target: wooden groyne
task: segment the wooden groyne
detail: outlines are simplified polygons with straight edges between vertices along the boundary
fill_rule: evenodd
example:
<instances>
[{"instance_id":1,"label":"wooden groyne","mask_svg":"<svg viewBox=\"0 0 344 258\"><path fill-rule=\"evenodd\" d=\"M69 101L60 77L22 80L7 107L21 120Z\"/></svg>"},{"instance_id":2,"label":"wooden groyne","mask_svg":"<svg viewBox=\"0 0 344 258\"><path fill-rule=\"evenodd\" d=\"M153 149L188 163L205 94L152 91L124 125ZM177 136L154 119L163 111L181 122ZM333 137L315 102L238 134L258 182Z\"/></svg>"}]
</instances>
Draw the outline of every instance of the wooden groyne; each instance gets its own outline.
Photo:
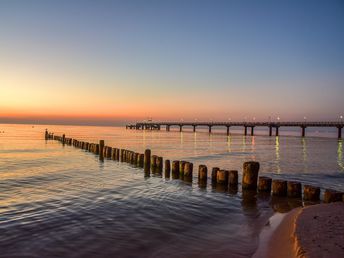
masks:
<instances>
[{"instance_id":1,"label":"wooden groyne","mask_svg":"<svg viewBox=\"0 0 344 258\"><path fill-rule=\"evenodd\" d=\"M126 129L147 130L161 130L161 128L165 127L166 131L170 131L171 127L178 127L181 133L184 127L192 127L194 132L196 132L196 128L200 126L207 127L210 134L213 127L225 127L228 136L230 133L230 127L243 127L244 131L244 135L248 135L248 128L250 131L250 135L253 136L254 134L254 129L257 127L267 127L269 131L269 136L273 136L273 130L275 131L275 135L279 137L279 131L280 127L297 127L301 129L301 136L304 137L306 136L306 128L313 127L328 127L337 128L337 135L338 139L342 139L342 128L344 127L344 123L342 120L337 122L285 122L222 122L141 122L139 123L126 125Z\"/></svg>"},{"instance_id":2,"label":"wooden groyne","mask_svg":"<svg viewBox=\"0 0 344 258\"><path fill-rule=\"evenodd\" d=\"M69 145L92 153L99 156L99 160L104 161L104 159L127 163L139 168L142 168L146 176L153 174L162 176L164 170L165 179L178 179L187 182L191 182L194 180L193 173L193 163L182 160L175 160L171 161L160 156L152 155L151 150L147 148L144 153L140 153L129 150L106 146L104 140L100 140L99 143L92 143L66 137L64 133L61 137L45 131L45 140L55 140L60 142L64 145ZM301 182L275 179L265 176L259 176L260 164L255 161L248 161L243 164L243 172L241 184L242 194L249 193L259 193L288 198L312 202L320 202L321 187L309 185L306 184L302 185ZM213 167L210 174L211 184L213 188L229 191L231 193L237 193L240 185L238 178L238 171L222 169L218 167ZM324 189L324 195L323 202L329 203L330 202L344 201L344 193L329 189ZM200 187L207 187L208 175L208 167L202 163L198 168L197 180Z\"/></svg>"}]
</instances>

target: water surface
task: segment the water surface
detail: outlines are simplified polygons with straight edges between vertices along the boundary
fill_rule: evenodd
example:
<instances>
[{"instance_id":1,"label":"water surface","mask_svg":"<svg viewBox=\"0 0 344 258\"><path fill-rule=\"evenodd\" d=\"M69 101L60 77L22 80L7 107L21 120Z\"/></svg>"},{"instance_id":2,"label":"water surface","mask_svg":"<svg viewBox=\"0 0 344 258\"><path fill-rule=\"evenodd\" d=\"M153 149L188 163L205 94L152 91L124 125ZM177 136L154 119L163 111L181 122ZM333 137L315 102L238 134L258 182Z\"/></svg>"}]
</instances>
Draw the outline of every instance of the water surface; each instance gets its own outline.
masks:
<instances>
[{"instance_id":1,"label":"water surface","mask_svg":"<svg viewBox=\"0 0 344 258\"><path fill-rule=\"evenodd\" d=\"M343 149L342 142L334 138L322 137L311 137L301 138L293 136L267 137L263 135L247 137L234 133L229 137L221 133L208 134L203 132L194 132L137 131L114 127L42 126L20 125L0 125L0 257L88 257L93 256L140 257L218 257L225 255L232 257L250 257L257 248L259 234L274 212L285 212L301 203L242 192L237 193L212 188L210 184L205 189L198 186L196 178L198 164L206 164L209 169L214 166L241 171L243 161L256 160L261 163L261 173L277 178L297 179L303 182L343 190L344 182ZM192 184L177 180L173 180L154 175L146 178L142 170L126 164L108 160L101 162L92 154L70 146L63 146L58 142L44 140L43 135L45 127L59 135L66 132L66 136L94 142L104 139L107 145L142 152L148 147L155 154L171 159L187 160L194 163L194 180Z\"/></svg>"}]
</instances>

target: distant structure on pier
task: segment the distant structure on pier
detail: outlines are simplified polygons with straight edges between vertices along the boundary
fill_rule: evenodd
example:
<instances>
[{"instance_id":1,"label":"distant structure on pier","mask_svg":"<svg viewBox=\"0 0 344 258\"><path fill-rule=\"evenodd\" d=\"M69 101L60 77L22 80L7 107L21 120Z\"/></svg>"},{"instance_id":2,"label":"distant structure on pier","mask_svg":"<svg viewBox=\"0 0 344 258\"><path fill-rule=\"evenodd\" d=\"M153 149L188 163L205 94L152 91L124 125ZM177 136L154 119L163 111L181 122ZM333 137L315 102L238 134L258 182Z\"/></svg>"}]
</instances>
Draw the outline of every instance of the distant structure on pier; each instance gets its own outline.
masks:
<instances>
[{"instance_id":1,"label":"distant structure on pier","mask_svg":"<svg viewBox=\"0 0 344 258\"><path fill-rule=\"evenodd\" d=\"M301 136L305 137L307 127L332 127L337 128L338 132L338 139L342 139L342 129L344 125L343 121L335 122L276 122L158 122L148 121L146 122L140 122L133 124L126 125L126 129L147 130L161 130L162 127L166 128L166 131L170 131L170 127L179 127L179 131L182 132L183 128L188 126L193 127L193 131L196 132L196 127L200 126L204 126L209 128L209 133L211 133L213 127L226 127L227 131L227 135L229 135L230 127L235 126L240 126L244 128L244 135L248 135L248 129L250 129L250 135L254 136L254 127L267 127L269 130L269 136L273 136L273 128L276 136L279 136L279 127L297 127L301 128Z\"/></svg>"}]
</instances>

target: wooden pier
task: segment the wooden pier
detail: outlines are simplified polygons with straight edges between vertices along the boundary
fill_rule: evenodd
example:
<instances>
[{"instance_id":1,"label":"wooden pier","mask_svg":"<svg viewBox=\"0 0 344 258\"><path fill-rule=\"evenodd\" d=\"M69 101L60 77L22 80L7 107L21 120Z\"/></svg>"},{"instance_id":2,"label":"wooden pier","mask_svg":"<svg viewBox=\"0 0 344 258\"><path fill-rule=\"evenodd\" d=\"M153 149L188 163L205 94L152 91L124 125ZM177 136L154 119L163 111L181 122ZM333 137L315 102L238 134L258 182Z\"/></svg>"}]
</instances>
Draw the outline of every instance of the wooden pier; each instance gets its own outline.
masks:
<instances>
[{"instance_id":1,"label":"wooden pier","mask_svg":"<svg viewBox=\"0 0 344 258\"><path fill-rule=\"evenodd\" d=\"M306 128L313 127L330 127L337 128L338 134L338 139L342 139L342 129L344 126L344 121L338 122L138 122L140 123L126 125L126 129L147 130L161 130L161 128L165 128L169 132L171 127L178 127L181 133L184 127L192 127L194 132L196 132L196 128L200 126L207 127L210 134L213 127L226 127L227 136L230 132L230 127L243 127L244 131L244 135L248 135L248 128L250 131L250 135L253 136L255 127L267 127L269 131L269 136L273 136L273 130L276 136L279 136L279 127L297 127L301 129L301 136L304 137L306 136Z\"/></svg>"}]
</instances>

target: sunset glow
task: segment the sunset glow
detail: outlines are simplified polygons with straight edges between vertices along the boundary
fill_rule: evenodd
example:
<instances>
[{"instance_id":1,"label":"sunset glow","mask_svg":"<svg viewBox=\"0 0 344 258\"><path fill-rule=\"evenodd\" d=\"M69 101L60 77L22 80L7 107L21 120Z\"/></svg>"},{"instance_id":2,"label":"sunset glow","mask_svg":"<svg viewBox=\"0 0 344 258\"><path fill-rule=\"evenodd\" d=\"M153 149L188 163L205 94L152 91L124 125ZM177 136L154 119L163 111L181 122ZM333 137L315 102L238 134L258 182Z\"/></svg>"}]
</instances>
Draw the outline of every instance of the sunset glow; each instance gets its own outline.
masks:
<instances>
[{"instance_id":1,"label":"sunset glow","mask_svg":"<svg viewBox=\"0 0 344 258\"><path fill-rule=\"evenodd\" d=\"M200 4L194 9L194 3L170 5L166 3L157 3L151 8L132 3L104 1L99 6L91 3L82 5L66 2L58 6L44 1L19 2L15 1L5 1L0 4L0 88L0 122L17 122L22 119L38 122L54 119L60 123L66 118L90 119L90 123L102 120L117 124L152 117L156 120L195 119L212 120L242 120L246 117L261 120L279 116L284 120L303 120L304 115L310 120L336 120L344 110L343 59L344 34L342 28L344 21L342 4L319 2L312 5L312 12L303 12L309 8L308 4L281 6L277 3L257 8L245 7L238 2L231 4L211 5L206 3Z\"/></svg>"}]
</instances>

